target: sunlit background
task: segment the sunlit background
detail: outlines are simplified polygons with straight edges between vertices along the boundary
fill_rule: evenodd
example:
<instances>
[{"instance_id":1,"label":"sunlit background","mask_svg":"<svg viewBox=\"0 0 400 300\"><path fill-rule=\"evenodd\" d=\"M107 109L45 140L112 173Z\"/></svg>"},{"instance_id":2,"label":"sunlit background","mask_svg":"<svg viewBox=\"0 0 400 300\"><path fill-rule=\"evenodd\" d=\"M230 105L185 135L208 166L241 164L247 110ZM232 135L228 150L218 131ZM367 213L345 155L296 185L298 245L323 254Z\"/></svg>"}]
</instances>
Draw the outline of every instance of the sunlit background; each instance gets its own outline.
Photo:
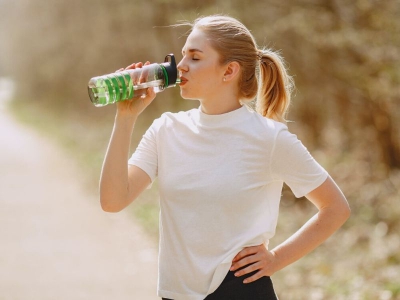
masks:
<instances>
[{"instance_id":1,"label":"sunlit background","mask_svg":"<svg viewBox=\"0 0 400 300\"><path fill-rule=\"evenodd\" d=\"M0 0L0 71L2 95L13 89L13 99L7 106L7 114L54 141L77 163L85 190L96 198L101 164L112 128L115 106L99 108L93 106L87 94L87 81L94 76L109 73L138 61L162 62L166 54L175 53L178 61L188 28L171 26L183 20L193 21L198 16L219 13L228 14L239 19L252 31L260 47L265 46L281 51L297 84L289 116L289 129L296 134L342 188L351 205L352 215L344 227L322 246L305 258L273 276L274 285L281 299L400 299L400 17L400 1L396 0L267 0L263 1L223 0L184 1L172 0L54 0ZM295 199L289 190L284 189L280 220L272 246L286 238L316 212L305 199ZM185 110L199 104L180 99L179 88L171 88L159 95L141 117L133 136L132 151L150 123L163 112ZM127 210L131 218L139 221L152 242L157 244L157 183L153 188ZM20 281L13 284L0 284L0 299L51 299L46 297L22 298L12 297L14 289L19 291L29 285ZM117 299L141 299L131 295L120 295ZM1 139L7 134L7 128L0 128ZM75 296L67 299L101 299ZM72 272L73 265L65 268L63 272ZM0 175L4 178L8 175L0 170ZM91 286L88 291L101 287Z\"/></svg>"}]
</instances>

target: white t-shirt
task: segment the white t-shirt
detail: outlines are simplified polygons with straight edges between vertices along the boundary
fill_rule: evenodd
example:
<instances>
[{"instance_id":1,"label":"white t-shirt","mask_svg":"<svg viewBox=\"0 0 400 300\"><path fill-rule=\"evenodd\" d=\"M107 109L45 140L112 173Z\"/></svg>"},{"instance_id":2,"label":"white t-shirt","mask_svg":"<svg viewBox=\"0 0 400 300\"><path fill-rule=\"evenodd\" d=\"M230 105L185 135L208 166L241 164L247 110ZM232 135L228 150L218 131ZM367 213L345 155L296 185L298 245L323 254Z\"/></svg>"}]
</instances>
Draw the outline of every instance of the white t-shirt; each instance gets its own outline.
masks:
<instances>
[{"instance_id":1,"label":"white t-shirt","mask_svg":"<svg viewBox=\"0 0 400 300\"><path fill-rule=\"evenodd\" d=\"M295 135L289 133L286 125L263 117L244 106L234 111L219 115L206 115L199 109L176 113L165 113L150 126L129 162L144 170L153 181L158 176L160 199L160 234L158 296L178 300L202 300L219 286L229 270L233 257L245 247L267 243L274 234L277 223L281 193L284 181L298 197L304 196L326 181L327 173L312 157Z\"/></svg>"}]
</instances>

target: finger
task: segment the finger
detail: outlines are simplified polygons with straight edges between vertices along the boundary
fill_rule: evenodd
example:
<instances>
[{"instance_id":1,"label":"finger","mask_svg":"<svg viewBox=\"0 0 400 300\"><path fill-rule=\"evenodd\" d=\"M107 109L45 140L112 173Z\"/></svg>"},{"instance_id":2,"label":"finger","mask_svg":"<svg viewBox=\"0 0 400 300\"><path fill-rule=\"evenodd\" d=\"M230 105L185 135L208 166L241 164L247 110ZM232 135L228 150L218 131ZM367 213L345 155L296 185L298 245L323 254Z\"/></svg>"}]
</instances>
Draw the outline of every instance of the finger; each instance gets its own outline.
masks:
<instances>
[{"instance_id":1,"label":"finger","mask_svg":"<svg viewBox=\"0 0 400 300\"><path fill-rule=\"evenodd\" d=\"M140 63L133 63L125 68L125 70L129 69L133 69L142 67L143 66L142 62L138 62Z\"/></svg>"},{"instance_id":2,"label":"finger","mask_svg":"<svg viewBox=\"0 0 400 300\"><path fill-rule=\"evenodd\" d=\"M117 70L116 69L115 73L120 72L124 70L124 68L121 68Z\"/></svg>"},{"instance_id":3,"label":"finger","mask_svg":"<svg viewBox=\"0 0 400 300\"><path fill-rule=\"evenodd\" d=\"M140 75L140 71L132 73L131 72L131 76L132 82L133 84L137 84L139 81ZM143 65L142 62L137 62L139 63L134 63L127 67L126 70L129 69L138 69L142 68Z\"/></svg>"},{"instance_id":4,"label":"finger","mask_svg":"<svg viewBox=\"0 0 400 300\"><path fill-rule=\"evenodd\" d=\"M146 81L147 79L148 73L149 75L149 70L147 70L146 68L142 70L139 80L139 83L142 83ZM150 64L150 62L148 61L143 65L145 66Z\"/></svg>"},{"instance_id":5,"label":"finger","mask_svg":"<svg viewBox=\"0 0 400 300\"><path fill-rule=\"evenodd\" d=\"M125 68L125 70L131 69L135 69L136 65L136 63L134 63L130 65Z\"/></svg>"},{"instance_id":6,"label":"finger","mask_svg":"<svg viewBox=\"0 0 400 300\"><path fill-rule=\"evenodd\" d=\"M261 260L259 258L257 255L250 255L232 264L232 265L230 269L232 271L234 271L248 265L253 264Z\"/></svg>"},{"instance_id":7,"label":"finger","mask_svg":"<svg viewBox=\"0 0 400 300\"><path fill-rule=\"evenodd\" d=\"M143 99L144 104L147 106L153 101L156 95L155 90L154 92L154 88L147 88L146 91L146 95Z\"/></svg>"},{"instance_id":8,"label":"finger","mask_svg":"<svg viewBox=\"0 0 400 300\"><path fill-rule=\"evenodd\" d=\"M255 253L257 253L257 247L259 246L253 246L251 247L247 247L242 250L234 257L233 262L236 261L237 261L247 256L252 255Z\"/></svg>"},{"instance_id":9,"label":"finger","mask_svg":"<svg viewBox=\"0 0 400 300\"><path fill-rule=\"evenodd\" d=\"M154 88L148 88L148 94L150 98L154 98L156 95L155 90L154 92Z\"/></svg>"},{"instance_id":10,"label":"finger","mask_svg":"<svg viewBox=\"0 0 400 300\"><path fill-rule=\"evenodd\" d=\"M261 271L260 271L255 274L245 279L244 279L243 283L246 284L253 282L259 279L263 276Z\"/></svg>"},{"instance_id":11,"label":"finger","mask_svg":"<svg viewBox=\"0 0 400 300\"><path fill-rule=\"evenodd\" d=\"M235 276L238 277L248 274L255 271L260 270L262 266L261 263L257 262L256 262L234 273Z\"/></svg>"}]
</instances>

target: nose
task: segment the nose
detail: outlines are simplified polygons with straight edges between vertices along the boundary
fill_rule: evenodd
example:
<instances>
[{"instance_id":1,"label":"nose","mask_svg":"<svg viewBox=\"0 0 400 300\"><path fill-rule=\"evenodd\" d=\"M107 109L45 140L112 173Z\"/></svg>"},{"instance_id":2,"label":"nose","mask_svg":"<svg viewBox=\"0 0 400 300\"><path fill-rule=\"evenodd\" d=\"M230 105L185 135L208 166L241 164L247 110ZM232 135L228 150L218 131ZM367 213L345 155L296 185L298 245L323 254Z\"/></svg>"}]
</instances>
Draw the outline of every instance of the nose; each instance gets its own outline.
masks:
<instances>
[{"instance_id":1,"label":"nose","mask_svg":"<svg viewBox=\"0 0 400 300\"><path fill-rule=\"evenodd\" d=\"M184 58L183 57L179 63L178 62L177 68L179 72L180 76L183 72L187 72L188 70L188 68L185 62Z\"/></svg>"}]
</instances>

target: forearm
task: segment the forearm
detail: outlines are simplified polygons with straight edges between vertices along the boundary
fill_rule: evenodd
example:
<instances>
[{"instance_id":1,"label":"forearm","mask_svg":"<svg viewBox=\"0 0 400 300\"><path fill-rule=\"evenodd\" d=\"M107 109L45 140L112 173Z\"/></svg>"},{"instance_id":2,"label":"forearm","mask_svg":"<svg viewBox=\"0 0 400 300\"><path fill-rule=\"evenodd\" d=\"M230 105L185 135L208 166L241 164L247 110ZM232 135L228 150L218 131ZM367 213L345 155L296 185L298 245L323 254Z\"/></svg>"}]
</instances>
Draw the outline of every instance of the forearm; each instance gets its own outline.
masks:
<instances>
[{"instance_id":1,"label":"forearm","mask_svg":"<svg viewBox=\"0 0 400 300\"><path fill-rule=\"evenodd\" d=\"M233 260L231 270L237 270L242 267L247 266L247 267L234 273L237 277L258 270L259 271L245 280L246 284L252 282L263 276L269 276L298 260L312 251L327 239L338 229L339 229L350 216L350 209L347 200L330 176L329 175L325 182L305 196L318 208L318 213L313 217L293 235L287 240L270 251L268 251L264 245L259 245L245 248L236 255Z\"/></svg>"},{"instance_id":2,"label":"forearm","mask_svg":"<svg viewBox=\"0 0 400 300\"><path fill-rule=\"evenodd\" d=\"M105 157L100 178L100 200L102 208L107 211L118 211L127 206L129 193L128 168L127 162L129 155L129 150L132 132L136 121L136 117L128 117L117 114L115 120L113 130Z\"/></svg>"},{"instance_id":3,"label":"forearm","mask_svg":"<svg viewBox=\"0 0 400 300\"><path fill-rule=\"evenodd\" d=\"M294 234L284 242L271 250L275 257L275 267L276 271L282 269L298 260L312 251L320 245L326 240L338 229L342 226L349 216L349 210L345 207L337 207L333 208L327 208L321 210L315 215Z\"/></svg>"}]
</instances>

